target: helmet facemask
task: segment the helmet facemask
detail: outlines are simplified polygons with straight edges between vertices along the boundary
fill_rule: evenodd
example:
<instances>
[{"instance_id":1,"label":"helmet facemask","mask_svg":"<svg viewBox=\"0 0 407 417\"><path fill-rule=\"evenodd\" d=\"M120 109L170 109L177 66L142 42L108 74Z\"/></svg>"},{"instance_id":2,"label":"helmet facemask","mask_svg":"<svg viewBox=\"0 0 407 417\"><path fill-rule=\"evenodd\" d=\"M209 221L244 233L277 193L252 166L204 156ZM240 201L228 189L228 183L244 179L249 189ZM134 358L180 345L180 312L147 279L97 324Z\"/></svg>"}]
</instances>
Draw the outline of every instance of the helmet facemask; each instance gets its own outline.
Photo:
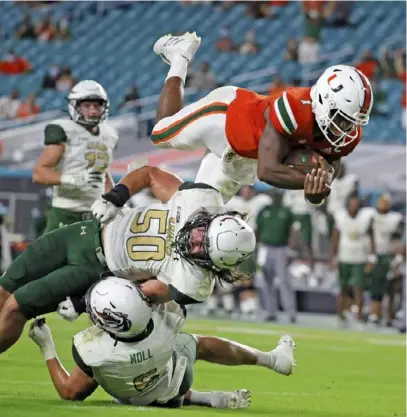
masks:
<instances>
[{"instance_id":1,"label":"helmet facemask","mask_svg":"<svg viewBox=\"0 0 407 417\"><path fill-rule=\"evenodd\" d=\"M68 104L69 112L72 119L77 123L86 126L93 127L106 120L108 113L108 102L98 96L90 96L85 98L77 99L69 99ZM98 116L94 116L88 117L83 114L82 115L81 106L85 102L94 102L98 103L101 107L101 111Z\"/></svg>"},{"instance_id":2,"label":"helmet facemask","mask_svg":"<svg viewBox=\"0 0 407 417\"><path fill-rule=\"evenodd\" d=\"M220 282L234 283L238 280L246 280L251 278L237 270L238 265L243 262L244 258L240 259L240 263L237 263L232 266L223 268L215 265L210 256L211 250L210 227L213 221L219 217L232 216L234 217L239 216L243 221L244 216L240 213L236 211L228 211L220 213L210 214L207 210L203 209L194 215L185 224L177 234L174 245L175 251L191 264L201 267L214 273L218 278ZM190 254L190 239L192 231L200 227L204 228L204 237L203 235L204 250L202 254Z\"/></svg>"},{"instance_id":3,"label":"helmet facemask","mask_svg":"<svg viewBox=\"0 0 407 417\"><path fill-rule=\"evenodd\" d=\"M367 124L373 103L373 95L371 86L367 78L359 71L351 66L341 65L336 65L327 69L319 78L316 83L311 89L312 109L317 123L321 131L330 144L336 148L341 148L348 145L359 137L359 128Z\"/></svg>"},{"instance_id":4,"label":"helmet facemask","mask_svg":"<svg viewBox=\"0 0 407 417\"><path fill-rule=\"evenodd\" d=\"M219 272L221 270L214 265L213 265L209 256L209 242L208 231L211 221L221 214L211 214L203 209L192 216L178 232L174 243L176 252L190 263L215 272ZM189 242L192 230L196 229L201 227L204 227L204 235L203 239L204 243L204 253L196 254L190 254L190 244Z\"/></svg>"}]
</instances>

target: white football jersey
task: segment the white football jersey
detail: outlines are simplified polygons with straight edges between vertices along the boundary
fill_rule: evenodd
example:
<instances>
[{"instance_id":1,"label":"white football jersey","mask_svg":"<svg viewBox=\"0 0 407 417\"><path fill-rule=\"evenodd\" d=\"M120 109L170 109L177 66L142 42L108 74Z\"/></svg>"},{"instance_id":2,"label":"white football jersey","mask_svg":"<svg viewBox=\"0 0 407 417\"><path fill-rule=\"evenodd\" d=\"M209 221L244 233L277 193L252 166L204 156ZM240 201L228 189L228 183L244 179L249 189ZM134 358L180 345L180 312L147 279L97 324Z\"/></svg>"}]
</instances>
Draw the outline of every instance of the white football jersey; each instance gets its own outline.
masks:
<instances>
[{"instance_id":1,"label":"white football jersey","mask_svg":"<svg viewBox=\"0 0 407 417\"><path fill-rule=\"evenodd\" d=\"M403 218L401 214L397 212L390 212L385 214L381 214L375 210L373 217L373 227L376 250L377 254L383 255L392 253L392 249L391 240L392 236L397 230Z\"/></svg>"},{"instance_id":2,"label":"white football jersey","mask_svg":"<svg viewBox=\"0 0 407 417\"><path fill-rule=\"evenodd\" d=\"M112 161L112 152L116 146L119 138L117 133L114 128L105 123L99 124L99 135L92 135L87 129L71 120L60 119L49 124L61 126L65 132L67 139L64 143L65 149L63 156L55 169L63 174L76 174L88 170L95 171L102 174L103 181L94 188L88 185L80 188L71 186L61 185L54 186L52 206L76 212L90 211L91 206L96 199L100 199L105 190L105 172Z\"/></svg>"},{"instance_id":3,"label":"white football jersey","mask_svg":"<svg viewBox=\"0 0 407 417\"><path fill-rule=\"evenodd\" d=\"M338 259L340 262L351 263L362 263L366 262L368 253L367 249L368 231L372 221L373 214L371 208L362 208L354 218L349 215L349 214L346 208L337 213L335 217L335 227L340 231L340 238L338 252Z\"/></svg>"},{"instance_id":4,"label":"white football jersey","mask_svg":"<svg viewBox=\"0 0 407 417\"><path fill-rule=\"evenodd\" d=\"M285 190L283 197L283 205L287 206L291 210L294 215L300 215L309 214L313 212L313 206L306 202L304 195L304 190Z\"/></svg>"},{"instance_id":5,"label":"white football jersey","mask_svg":"<svg viewBox=\"0 0 407 417\"><path fill-rule=\"evenodd\" d=\"M225 208L220 193L212 188L191 188L177 191L167 204L155 204L145 207L140 207L123 211L123 216L119 215L110 223L106 227L104 234L104 249L108 267L116 276L133 280L136 272L148 272L183 295L187 296L198 302L204 301L213 291L214 281L214 274L210 271L197 266L190 263L175 252L173 245L176 235L190 217L194 213L203 207L210 212L216 212Z\"/></svg>"},{"instance_id":6,"label":"white football jersey","mask_svg":"<svg viewBox=\"0 0 407 417\"><path fill-rule=\"evenodd\" d=\"M107 393L120 400L141 406L149 404L166 396L171 384L174 370L173 352L178 334L185 320L184 310L174 302L169 302L155 307L153 313L154 328L151 334L145 339L139 342L126 343L114 340L108 333L96 326L91 327L75 335L73 341L75 347L84 364L92 369L94 379Z\"/></svg>"},{"instance_id":7,"label":"white football jersey","mask_svg":"<svg viewBox=\"0 0 407 417\"><path fill-rule=\"evenodd\" d=\"M272 203L271 197L265 194L257 194L252 199L246 200L240 196L233 196L225 206L230 210L238 211L243 214L247 214L246 222L255 230L256 230L257 225L256 221L258 213L266 206Z\"/></svg>"},{"instance_id":8,"label":"white football jersey","mask_svg":"<svg viewBox=\"0 0 407 417\"><path fill-rule=\"evenodd\" d=\"M331 187L331 192L328 198L327 207L328 211L333 215L342 209L346 208L346 202L348 197L355 189L358 179L356 175L352 174L348 174L341 178L337 178L332 182Z\"/></svg>"}]
</instances>

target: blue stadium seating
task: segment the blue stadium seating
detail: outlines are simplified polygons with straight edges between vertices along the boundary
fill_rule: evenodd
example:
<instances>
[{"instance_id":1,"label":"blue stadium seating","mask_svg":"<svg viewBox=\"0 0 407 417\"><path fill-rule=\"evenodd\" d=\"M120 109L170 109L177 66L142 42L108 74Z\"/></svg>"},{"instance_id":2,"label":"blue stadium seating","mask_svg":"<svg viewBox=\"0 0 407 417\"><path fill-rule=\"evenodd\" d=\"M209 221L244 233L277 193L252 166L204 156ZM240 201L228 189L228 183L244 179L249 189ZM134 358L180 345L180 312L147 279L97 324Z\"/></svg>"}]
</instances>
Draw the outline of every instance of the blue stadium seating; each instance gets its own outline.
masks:
<instances>
[{"instance_id":1,"label":"blue stadium seating","mask_svg":"<svg viewBox=\"0 0 407 417\"><path fill-rule=\"evenodd\" d=\"M277 9L277 17L271 20L250 18L246 14L246 6L240 3L227 10L203 4L187 7L175 2L147 2L131 3L125 8L113 8L102 15L94 14L97 6L94 2L62 2L37 9L31 9L8 2L0 2L0 23L3 39L0 45L0 57L11 49L32 61L34 72L23 76L0 76L0 95L6 94L13 87L18 87L23 95L38 91L43 76L51 64L69 65L77 79L91 78L97 80L107 88L112 103L111 114L115 113L129 85L134 84L138 86L141 96L158 94L168 68L152 54L152 46L157 37L168 32L196 31L204 37L194 67L204 60L209 61L220 83L228 83L231 78L241 73L271 67L288 82L307 71L320 68L300 68L298 64L283 61L283 56L288 39L301 37L303 22L299 2L291 2L285 7ZM337 51L347 46L352 50L345 62L351 63L366 49L372 49L376 55L382 46L391 39L405 36L406 7L404 2L381 1L372 3L359 1L355 4L352 16L355 26L343 28L325 27L322 32L322 54ZM49 13L56 19L66 16L72 18L73 41L43 43L30 40L17 41L12 34L28 10L35 22ZM404 143L404 133L400 127L400 99L402 87L398 80L386 80L381 85L387 96L386 109L390 110L388 117L373 117L366 132L366 140ZM254 28L259 43L262 47L261 53L250 57L216 52L215 43L223 25L227 25L234 40L241 43L247 30ZM43 110L49 110L65 106L63 94L46 91L40 93L40 103ZM260 82L249 81L241 83L242 87L250 87ZM328 59L323 66L335 64L335 59ZM152 110L151 105L142 110Z\"/></svg>"}]
</instances>

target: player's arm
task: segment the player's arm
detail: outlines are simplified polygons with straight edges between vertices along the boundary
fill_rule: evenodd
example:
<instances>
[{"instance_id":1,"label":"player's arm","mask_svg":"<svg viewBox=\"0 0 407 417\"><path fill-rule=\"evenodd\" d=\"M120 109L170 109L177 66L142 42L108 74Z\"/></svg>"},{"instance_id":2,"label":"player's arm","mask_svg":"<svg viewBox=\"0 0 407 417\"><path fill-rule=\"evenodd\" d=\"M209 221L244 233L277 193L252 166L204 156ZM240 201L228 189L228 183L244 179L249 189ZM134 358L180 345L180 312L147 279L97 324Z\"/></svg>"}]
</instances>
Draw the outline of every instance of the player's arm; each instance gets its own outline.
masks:
<instances>
[{"instance_id":1,"label":"player's arm","mask_svg":"<svg viewBox=\"0 0 407 417\"><path fill-rule=\"evenodd\" d=\"M82 371L79 367L75 367L72 373L70 375L63 366L58 358L47 360L47 365L53 384L61 399L71 401L83 401L95 391L98 385L92 378Z\"/></svg>"},{"instance_id":2,"label":"player's arm","mask_svg":"<svg viewBox=\"0 0 407 417\"><path fill-rule=\"evenodd\" d=\"M57 185L61 184L61 174L55 170L55 168L64 154L65 148L65 144L67 141L67 137L63 128L58 124L51 124L46 125L44 132L44 141L45 149L38 160L33 172L32 179L34 183L50 185Z\"/></svg>"},{"instance_id":3,"label":"player's arm","mask_svg":"<svg viewBox=\"0 0 407 417\"><path fill-rule=\"evenodd\" d=\"M278 188L289 189L304 189L305 174L298 170L287 165L283 164L283 162L291 151L291 147L289 143L288 138L279 133L273 126L268 120L260 140L258 152L259 157L257 175L260 180Z\"/></svg>"},{"instance_id":4,"label":"player's arm","mask_svg":"<svg viewBox=\"0 0 407 417\"><path fill-rule=\"evenodd\" d=\"M106 178L105 185L105 191L106 193L110 191L114 186L114 181L111 175L107 170L105 173L105 180Z\"/></svg>"},{"instance_id":5,"label":"player's arm","mask_svg":"<svg viewBox=\"0 0 407 417\"><path fill-rule=\"evenodd\" d=\"M146 188L150 188L154 196L159 200L163 202L169 201L173 195L177 192L180 186L183 182L179 177L169 172L156 167L145 166L131 172L122 179L119 184L126 186L129 192L130 196L136 194Z\"/></svg>"},{"instance_id":6,"label":"player's arm","mask_svg":"<svg viewBox=\"0 0 407 417\"><path fill-rule=\"evenodd\" d=\"M160 304L165 303L172 300L172 297L168 285L156 279L152 279L147 281L140 285L143 292L152 302L156 304Z\"/></svg>"},{"instance_id":7,"label":"player's arm","mask_svg":"<svg viewBox=\"0 0 407 417\"><path fill-rule=\"evenodd\" d=\"M29 337L38 345L45 360L50 374L51 379L61 399L73 401L82 401L94 392L98 385L93 379L90 373L90 368L86 368L82 361L78 359L79 355L75 356L76 348L72 348L75 361L82 363L82 370L80 364L75 368L71 374L68 373L58 358L50 329L45 323L45 319L37 319L30 325ZM84 370L88 369L87 373Z\"/></svg>"},{"instance_id":8,"label":"player's arm","mask_svg":"<svg viewBox=\"0 0 407 417\"><path fill-rule=\"evenodd\" d=\"M33 170L32 179L34 183L49 185L57 185L61 184L61 173L55 170L55 168L64 154L65 148L63 144L51 144L46 146L38 160Z\"/></svg>"},{"instance_id":9,"label":"player's arm","mask_svg":"<svg viewBox=\"0 0 407 417\"><path fill-rule=\"evenodd\" d=\"M172 197L179 188L183 181L178 177L166 171L164 171L159 168L148 166L144 166L129 173L114 187L107 193L103 195L103 198L117 207L123 207L130 197L147 188L150 188L154 196L161 201L166 202Z\"/></svg>"}]
</instances>

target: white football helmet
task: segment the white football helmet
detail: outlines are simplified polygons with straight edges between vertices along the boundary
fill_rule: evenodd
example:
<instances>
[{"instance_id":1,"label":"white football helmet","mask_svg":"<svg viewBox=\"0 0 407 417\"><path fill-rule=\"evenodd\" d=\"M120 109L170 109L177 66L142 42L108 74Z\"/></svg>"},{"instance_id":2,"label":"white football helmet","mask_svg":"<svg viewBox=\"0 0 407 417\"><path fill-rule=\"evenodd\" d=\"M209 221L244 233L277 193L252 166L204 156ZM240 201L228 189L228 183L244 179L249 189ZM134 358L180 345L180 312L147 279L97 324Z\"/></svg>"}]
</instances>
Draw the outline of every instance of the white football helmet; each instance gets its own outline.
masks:
<instances>
[{"instance_id":1,"label":"white football helmet","mask_svg":"<svg viewBox=\"0 0 407 417\"><path fill-rule=\"evenodd\" d=\"M98 83L92 80L85 80L77 83L72 89L68 96L68 110L72 120L80 124L94 126L106 120L108 116L109 102L107 94L104 88ZM102 111L99 117L95 118L93 117L88 119L81 114L79 107L79 104L83 101L100 101L102 106Z\"/></svg>"},{"instance_id":2,"label":"white football helmet","mask_svg":"<svg viewBox=\"0 0 407 417\"><path fill-rule=\"evenodd\" d=\"M337 65L327 68L311 89L312 108L317 123L320 129L328 141L335 147L343 147L355 140L358 136L358 127L368 123L373 103L373 94L371 84L365 75L354 67L343 65Z\"/></svg>"},{"instance_id":3,"label":"white football helmet","mask_svg":"<svg viewBox=\"0 0 407 417\"><path fill-rule=\"evenodd\" d=\"M255 249L256 243L256 238L253 229L244 221L239 213L233 212L211 214L204 209L194 215L186 223L178 233L175 242L176 251L185 259L201 267L218 272L225 270L233 270L252 255ZM204 239L205 253L197 255L190 254L189 249L189 239L191 230L202 227L203 225L206 229Z\"/></svg>"},{"instance_id":4,"label":"white football helmet","mask_svg":"<svg viewBox=\"0 0 407 417\"><path fill-rule=\"evenodd\" d=\"M92 287L88 291L86 295L86 309L93 323L115 337L123 339L132 339L143 334L149 328L153 326L152 317L152 309L147 299L140 288L130 281L122 278L113 277L109 277L98 282Z\"/></svg>"},{"instance_id":5,"label":"white football helmet","mask_svg":"<svg viewBox=\"0 0 407 417\"><path fill-rule=\"evenodd\" d=\"M254 252L256 244L256 238L253 230L239 215L222 215L214 218L209 225L207 233L207 249L211 262L216 268L223 269L228 269L235 268L250 256Z\"/></svg>"}]
</instances>

